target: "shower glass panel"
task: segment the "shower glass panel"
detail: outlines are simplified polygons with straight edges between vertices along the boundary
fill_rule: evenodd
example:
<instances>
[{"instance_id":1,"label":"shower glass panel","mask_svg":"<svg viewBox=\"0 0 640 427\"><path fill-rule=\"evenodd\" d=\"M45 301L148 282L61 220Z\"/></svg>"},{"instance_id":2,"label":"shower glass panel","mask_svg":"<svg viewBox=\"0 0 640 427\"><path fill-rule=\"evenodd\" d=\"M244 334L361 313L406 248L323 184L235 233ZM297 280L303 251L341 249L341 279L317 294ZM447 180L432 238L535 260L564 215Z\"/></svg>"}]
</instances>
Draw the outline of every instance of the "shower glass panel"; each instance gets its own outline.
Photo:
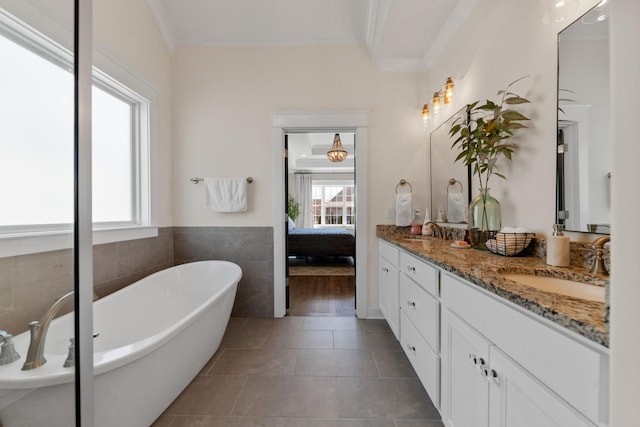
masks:
<instances>
[{"instance_id":1,"label":"shower glass panel","mask_svg":"<svg viewBox=\"0 0 640 427\"><path fill-rule=\"evenodd\" d=\"M75 426L76 407L75 310L74 292L77 280L76 191L75 107L74 48L75 4L73 0L43 0L21 1L0 0L0 145L0 304L0 323L2 347L0 358L0 423L3 427L47 425Z\"/></svg>"}]
</instances>

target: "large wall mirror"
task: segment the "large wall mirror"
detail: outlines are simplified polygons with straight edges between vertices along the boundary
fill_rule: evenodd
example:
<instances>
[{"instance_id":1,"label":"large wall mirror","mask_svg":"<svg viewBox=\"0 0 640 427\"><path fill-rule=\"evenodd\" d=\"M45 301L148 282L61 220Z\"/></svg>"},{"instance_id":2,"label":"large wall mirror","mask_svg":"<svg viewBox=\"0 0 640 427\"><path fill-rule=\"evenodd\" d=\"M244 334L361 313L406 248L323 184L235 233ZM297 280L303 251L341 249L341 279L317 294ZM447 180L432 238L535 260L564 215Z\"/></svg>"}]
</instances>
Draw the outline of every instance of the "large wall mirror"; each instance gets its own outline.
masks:
<instances>
[{"instance_id":1,"label":"large wall mirror","mask_svg":"<svg viewBox=\"0 0 640 427\"><path fill-rule=\"evenodd\" d=\"M431 189L431 220L453 224L462 224L467 222L466 209L470 202L470 194L469 190L470 178L469 167L465 166L463 162L454 162L459 150L451 150L452 140L448 133L453 122L465 113L465 108L463 107L430 133L430 167Z\"/></svg>"},{"instance_id":2,"label":"large wall mirror","mask_svg":"<svg viewBox=\"0 0 640 427\"><path fill-rule=\"evenodd\" d=\"M611 173L609 99L609 21L608 12L609 1L603 1L558 34L558 139L556 220L565 225L566 230L573 231L610 234L610 189Z\"/></svg>"}]
</instances>

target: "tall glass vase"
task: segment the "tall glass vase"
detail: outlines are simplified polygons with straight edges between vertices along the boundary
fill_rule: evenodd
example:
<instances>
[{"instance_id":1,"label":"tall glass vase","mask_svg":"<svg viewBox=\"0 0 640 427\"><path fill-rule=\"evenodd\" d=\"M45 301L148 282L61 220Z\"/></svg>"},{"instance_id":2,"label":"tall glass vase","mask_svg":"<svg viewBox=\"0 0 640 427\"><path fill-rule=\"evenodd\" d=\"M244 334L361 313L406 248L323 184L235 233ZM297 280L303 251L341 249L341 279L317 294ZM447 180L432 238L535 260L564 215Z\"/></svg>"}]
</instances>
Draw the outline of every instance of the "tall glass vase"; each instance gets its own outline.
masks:
<instances>
[{"instance_id":1,"label":"tall glass vase","mask_svg":"<svg viewBox=\"0 0 640 427\"><path fill-rule=\"evenodd\" d=\"M487 250L485 243L490 238L494 236L501 228L501 209L498 200L489 194L489 188L481 188L479 193L471 202L469 208L469 235L472 247L476 249Z\"/></svg>"}]
</instances>

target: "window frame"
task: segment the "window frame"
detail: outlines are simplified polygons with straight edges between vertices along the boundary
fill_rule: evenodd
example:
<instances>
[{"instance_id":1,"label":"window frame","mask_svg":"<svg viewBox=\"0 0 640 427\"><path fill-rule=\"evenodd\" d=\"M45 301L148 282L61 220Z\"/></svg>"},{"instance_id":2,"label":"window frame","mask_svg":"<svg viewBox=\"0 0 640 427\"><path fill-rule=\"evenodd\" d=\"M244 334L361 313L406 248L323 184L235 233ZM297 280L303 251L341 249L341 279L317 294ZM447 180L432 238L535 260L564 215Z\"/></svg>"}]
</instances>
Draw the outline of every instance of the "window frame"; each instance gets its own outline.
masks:
<instances>
[{"instance_id":1,"label":"window frame","mask_svg":"<svg viewBox=\"0 0 640 427\"><path fill-rule=\"evenodd\" d=\"M93 224L93 244L98 244L158 236L157 218L156 159L155 149L157 110L157 88L129 68L111 54L94 43L92 74L92 84L125 101L134 103L132 122L132 198L132 221L102 222ZM0 226L0 257L6 257L69 248L73 246L72 224L34 224L15 226ZM0 9L0 36L6 37L38 55L67 70L74 65L71 50L5 11Z\"/></svg>"},{"instance_id":2,"label":"window frame","mask_svg":"<svg viewBox=\"0 0 640 427\"><path fill-rule=\"evenodd\" d=\"M348 217L351 216L354 222L356 218L355 211L356 204L355 199L355 181L347 179L336 180L318 179L312 179L312 192L314 187L322 187L323 189L322 193L323 197L320 208L321 212L321 224L315 224L315 211L313 214L314 228L346 228L348 229L355 228L355 222L352 225L346 222ZM327 224L325 221L325 217L324 190L327 187L342 187L344 196L342 203L342 216L343 224ZM346 188L348 187L353 187L352 199L352 205L347 205ZM352 214L347 216L347 211L350 206L352 207Z\"/></svg>"}]
</instances>

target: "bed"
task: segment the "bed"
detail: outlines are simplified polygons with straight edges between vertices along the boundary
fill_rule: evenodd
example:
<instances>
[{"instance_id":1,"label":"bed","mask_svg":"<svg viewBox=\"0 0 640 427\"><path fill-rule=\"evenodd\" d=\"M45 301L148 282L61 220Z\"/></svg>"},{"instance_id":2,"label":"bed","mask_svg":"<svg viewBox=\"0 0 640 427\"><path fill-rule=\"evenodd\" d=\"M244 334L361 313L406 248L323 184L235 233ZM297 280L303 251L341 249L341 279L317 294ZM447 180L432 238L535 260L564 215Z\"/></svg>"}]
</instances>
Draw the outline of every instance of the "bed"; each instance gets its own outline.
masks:
<instances>
[{"instance_id":1,"label":"bed","mask_svg":"<svg viewBox=\"0 0 640 427\"><path fill-rule=\"evenodd\" d=\"M294 228L289 230L288 247L288 255L293 256L316 257L326 257L349 256L355 257L355 238L347 229L335 228Z\"/></svg>"}]
</instances>

